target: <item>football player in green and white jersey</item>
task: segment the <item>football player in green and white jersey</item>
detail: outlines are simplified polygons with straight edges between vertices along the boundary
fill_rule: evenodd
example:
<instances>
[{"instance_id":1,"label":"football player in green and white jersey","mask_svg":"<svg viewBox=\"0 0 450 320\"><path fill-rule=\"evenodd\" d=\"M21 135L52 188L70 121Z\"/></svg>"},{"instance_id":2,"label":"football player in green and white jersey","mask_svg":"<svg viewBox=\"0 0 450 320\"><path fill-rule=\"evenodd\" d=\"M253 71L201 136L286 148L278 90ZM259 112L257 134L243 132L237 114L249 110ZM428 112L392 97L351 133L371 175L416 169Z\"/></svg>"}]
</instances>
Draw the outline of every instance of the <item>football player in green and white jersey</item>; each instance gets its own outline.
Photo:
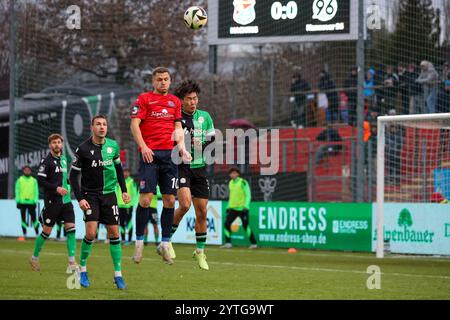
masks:
<instances>
[{"instance_id":1,"label":"football player in green and white jersey","mask_svg":"<svg viewBox=\"0 0 450 320\"><path fill-rule=\"evenodd\" d=\"M182 124L185 134L186 146L191 140L191 151L192 159L190 163L183 163L179 165L179 188L177 193L179 205L175 212L171 235L173 235L183 217L189 209L192 201L194 206L196 215L195 231L196 235L196 249L193 255L202 270L209 270L204 251L207 235L207 207L209 195L209 184L206 171L206 159L203 151L208 144L212 142L215 132L213 122L209 113L203 110L199 110L197 107L199 100L200 89L198 84L190 79L181 83L179 87L175 90L175 94L182 102ZM172 258L174 258L175 254L172 246L170 246Z\"/></svg>"}]
</instances>

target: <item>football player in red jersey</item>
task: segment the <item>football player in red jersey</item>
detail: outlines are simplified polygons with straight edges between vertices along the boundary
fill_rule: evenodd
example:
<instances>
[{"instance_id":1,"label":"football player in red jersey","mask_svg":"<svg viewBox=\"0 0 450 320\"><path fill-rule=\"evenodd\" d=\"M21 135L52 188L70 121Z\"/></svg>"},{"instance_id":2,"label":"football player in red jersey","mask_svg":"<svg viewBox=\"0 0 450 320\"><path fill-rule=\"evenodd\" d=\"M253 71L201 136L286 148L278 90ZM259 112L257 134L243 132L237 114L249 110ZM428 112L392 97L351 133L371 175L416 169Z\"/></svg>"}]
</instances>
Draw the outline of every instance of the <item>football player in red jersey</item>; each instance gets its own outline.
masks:
<instances>
[{"instance_id":1,"label":"football player in red jersey","mask_svg":"<svg viewBox=\"0 0 450 320\"><path fill-rule=\"evenodd\" d=\"M178 169L171 156L175 140L181 157L188 162L192 159L184 144L184 134L181 123L181 101L175 96L169 93L171 78L169 70L163 67L157 67L152 74L152 82L154 90L140 95L134 104L131 117L131 131L141 154L139 174L140 178L140 196L139 203L136 213L136 246L133 260L138 264L142 259L144 244L144 230L149 218L149 208L152 198L156 192L156 185L160 186L163 202L163 209L161 215L162 240L160 253L165 263L172 264L173 262L169 243L174 214L175 197L178 186Z\"/></svg>"}]
</instances>

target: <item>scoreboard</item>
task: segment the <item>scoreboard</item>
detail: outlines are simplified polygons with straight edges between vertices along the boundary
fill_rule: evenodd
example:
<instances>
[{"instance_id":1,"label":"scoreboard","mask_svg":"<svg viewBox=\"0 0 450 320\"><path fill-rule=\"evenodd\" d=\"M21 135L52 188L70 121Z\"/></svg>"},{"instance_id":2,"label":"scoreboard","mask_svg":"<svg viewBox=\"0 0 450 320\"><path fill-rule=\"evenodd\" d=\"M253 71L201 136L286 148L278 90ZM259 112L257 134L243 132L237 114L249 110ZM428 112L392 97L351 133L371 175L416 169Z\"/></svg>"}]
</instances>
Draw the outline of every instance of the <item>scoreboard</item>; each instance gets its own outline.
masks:
<instances>
[{"instance_id":1,"label":"scoreboard","mask_svg":"<svg viewBox=\"0 0 450 320\"><path fill-rule=\"evenodd\" d=\"M277 1L265 0L208 0L208 44L215 44L252 43L301 42L357 40L358 1L346 0L281 0Z\"/></svg>"}]
</instances>

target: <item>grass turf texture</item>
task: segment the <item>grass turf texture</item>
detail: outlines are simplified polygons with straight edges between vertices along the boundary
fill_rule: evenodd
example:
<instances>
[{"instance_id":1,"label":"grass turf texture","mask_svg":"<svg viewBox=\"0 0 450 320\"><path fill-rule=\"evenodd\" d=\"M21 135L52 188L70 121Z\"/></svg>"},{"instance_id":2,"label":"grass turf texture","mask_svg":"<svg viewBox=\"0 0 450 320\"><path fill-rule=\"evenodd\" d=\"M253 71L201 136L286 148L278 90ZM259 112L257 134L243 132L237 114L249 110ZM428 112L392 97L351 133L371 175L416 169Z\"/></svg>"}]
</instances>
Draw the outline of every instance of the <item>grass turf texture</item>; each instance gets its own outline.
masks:
<instances>
[{"instance_id":1,"label":"grass turf texture","mask_svg":"<svg viewBox=\"0 0 450 320\"><path fill-rule=\"evenodd\" d=\"M0 299L187 299L191 300L214 299L281 299L286 300L309 299L450 299L450 258L442 258L406 256L393 255L382 260L376 259L373 254L361 253L314 251L300 250L296 253L288 253L286 249L273 249L263 248L255 250L249 250L245 248L221 249L215 246L205 247L210 268L209 272L200 270L192 256L194 245L173 244L177 255L174 266L164 265L153 244L145 247L143 261L138 266L130 260L135 246L123 246L123 273L128 289L124 291L117 290L113 284L113 268L108 245L95 242L88 265L91 288L67 290L66 281L69 276L65 273L67 262L65 242L47 241L40 256L41 272L32 271L28 261L33 251L34 239L28 239L24 242L18 242L14 239L0 238ZM366 272L369 265L378 265L381 269L381 289L367 290L366 283L369 276ZM80 248L80 240L77 244L77 262Z\"/></svg>"}]
</instances>

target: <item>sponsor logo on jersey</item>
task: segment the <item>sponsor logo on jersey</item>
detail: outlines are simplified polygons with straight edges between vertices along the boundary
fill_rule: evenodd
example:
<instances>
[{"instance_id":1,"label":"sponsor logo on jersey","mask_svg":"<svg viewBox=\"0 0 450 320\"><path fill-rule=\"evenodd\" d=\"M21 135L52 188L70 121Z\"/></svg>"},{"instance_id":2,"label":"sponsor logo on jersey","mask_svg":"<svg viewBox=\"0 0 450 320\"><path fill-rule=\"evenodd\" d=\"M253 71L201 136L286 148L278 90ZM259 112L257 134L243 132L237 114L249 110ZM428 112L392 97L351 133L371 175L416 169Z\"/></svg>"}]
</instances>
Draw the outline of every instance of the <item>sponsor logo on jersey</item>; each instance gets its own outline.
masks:
<instances>
[{"instance_id":1,"label":"sponsor logo on jersey","mask_svg":"<svg viewBox=\"0 0 450 320\"><path fill-rule=\"evenodd\" d=\"M109 166L113 164L113 160L111 159L103 161L101 160L92 160L91 167L98 167Z\"/></svg>"},{"instance_id":2,"label":"sponsor logo on jersey","mask_svg":"<svg viewBox=\"0 0 450 320\"><path fill-rule=\"evenodd\" d=\"M164 109L160 112L152 111L151 116L151 117L162 118L172 118L175 116L173 115L168 113L167 109Z\"/></svg>"}]
</instances>

